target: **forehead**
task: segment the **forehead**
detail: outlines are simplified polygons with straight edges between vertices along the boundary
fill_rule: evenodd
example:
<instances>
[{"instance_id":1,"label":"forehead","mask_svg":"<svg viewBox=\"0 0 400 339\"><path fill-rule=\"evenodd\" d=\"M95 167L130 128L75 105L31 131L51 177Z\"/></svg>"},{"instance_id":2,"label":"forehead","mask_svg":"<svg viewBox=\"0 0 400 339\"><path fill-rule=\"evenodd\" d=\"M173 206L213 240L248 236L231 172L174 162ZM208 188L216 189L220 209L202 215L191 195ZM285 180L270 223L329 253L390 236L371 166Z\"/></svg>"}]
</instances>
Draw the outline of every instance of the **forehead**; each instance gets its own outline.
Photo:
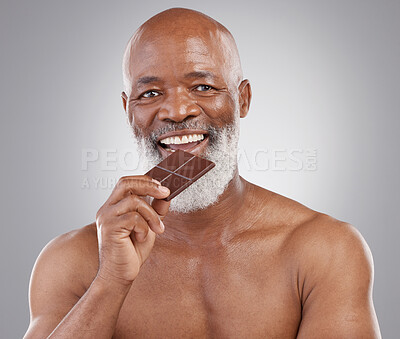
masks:
<instances>
[{"instance_id":1,"label":"forehead","mask_svg":"<svg viewBox=\"0 0 400 339\"><path fill-rule=\"evenodd\" d=\"M156 31L149 35L143 36L132 45L130 64L129 65L132 83L139 78L145 76L151 76L166 77L170 76L177 77L190 72L201 71L209 71L222 78L228 81L229 73L227 69L229 65L229 49L224 38L220 32L205 31L200 33L196 32L189 34L183 31L179 31L168 34L163 34L163 32Z\"/></svg>"}]
</instances>

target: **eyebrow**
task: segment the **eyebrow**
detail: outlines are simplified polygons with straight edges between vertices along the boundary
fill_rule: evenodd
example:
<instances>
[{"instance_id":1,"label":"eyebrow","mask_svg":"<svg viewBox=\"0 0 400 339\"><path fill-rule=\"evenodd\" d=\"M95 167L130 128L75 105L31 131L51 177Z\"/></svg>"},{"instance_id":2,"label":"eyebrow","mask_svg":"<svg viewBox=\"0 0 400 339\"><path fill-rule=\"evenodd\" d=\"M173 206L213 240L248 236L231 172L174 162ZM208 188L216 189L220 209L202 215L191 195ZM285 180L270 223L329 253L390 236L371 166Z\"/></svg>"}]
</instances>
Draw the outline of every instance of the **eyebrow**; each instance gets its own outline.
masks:
<instances>
[{"instance_id":1,"label":"eyebrow","mask_svg":"<svg viewBox=\"0 0 400 339\"><path fill-rule=\"evenodd\" d=\"M216 79L217 77L216 75L211 72L207 71L192 71L194 72L186 73L184 76L185 79L200 78L202 79L207 78ZM159 77L153 76L145 76L138 79L137 84L136 82L137 87L151 83L158 82L162 81Z\"/></svg>"},{"instance_id":2,"label":"eyebrow","mask_svg":"<svg viewBox=\"0 0 400 339\"><path fill-rule=\"evenodd\" d=\"M161 79L155 76L146 76L139 78L137 82L137 86L145 85L150 83L157 82L161 81Z\"/></svg>"},{"instance_id":3,"label":"eyebrow","mask_svg":"<svg viewBox=\"0 0 400 339\"><path fill-rule=\"evenodd\" d=\"M216 79L217 77L212 72L206 71L195 71L185 74L184 77L185 79L196 78L207 78Z\"/></svg>"}]
</instances>

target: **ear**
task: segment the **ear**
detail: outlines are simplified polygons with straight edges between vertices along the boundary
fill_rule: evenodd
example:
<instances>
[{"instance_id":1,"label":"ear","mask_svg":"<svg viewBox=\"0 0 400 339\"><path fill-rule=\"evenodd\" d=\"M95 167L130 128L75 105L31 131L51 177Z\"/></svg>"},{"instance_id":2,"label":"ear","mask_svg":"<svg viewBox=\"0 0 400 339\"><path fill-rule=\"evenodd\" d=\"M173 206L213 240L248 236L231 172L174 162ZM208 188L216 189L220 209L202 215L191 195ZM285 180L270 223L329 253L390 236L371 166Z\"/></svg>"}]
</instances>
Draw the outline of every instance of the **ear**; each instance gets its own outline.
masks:
<instances>
[{"instance_id":1,"label":"ear","mask_svg":"<svg viewBox=\"0 0 400 339\"><path fill-rule=\"evenodd\" d=\"M123 104L123 107L127 116L130 125L131 123L132 125L133 116L132 118L132 113L128 112L127 107L128 96L127 95L124 91L123 93L122 91L121 96Z\"/></svg>"},{"instance_id":2,"label":"ear","mask_svg":"<svg viewBox=\"0 0 400 339\"><path fill-rule=\"evenodd\" d=\"M249 110L252 94L251 88L249 80L245 79L240 84L238 88L239 94L240 113L240 117L242 118L246 117Z\"/></svg>"},{"instance_id":3,"label":"ear","mask_svg":"<svg viewBox=\"0 0 400 339\"><path fill-rule=\"evenodd\" d=\"M126 113L127 100L128 98L125 92L124 91L121 93L121 99L122 97L123 106Z\"/></svg>"}]
</instances>

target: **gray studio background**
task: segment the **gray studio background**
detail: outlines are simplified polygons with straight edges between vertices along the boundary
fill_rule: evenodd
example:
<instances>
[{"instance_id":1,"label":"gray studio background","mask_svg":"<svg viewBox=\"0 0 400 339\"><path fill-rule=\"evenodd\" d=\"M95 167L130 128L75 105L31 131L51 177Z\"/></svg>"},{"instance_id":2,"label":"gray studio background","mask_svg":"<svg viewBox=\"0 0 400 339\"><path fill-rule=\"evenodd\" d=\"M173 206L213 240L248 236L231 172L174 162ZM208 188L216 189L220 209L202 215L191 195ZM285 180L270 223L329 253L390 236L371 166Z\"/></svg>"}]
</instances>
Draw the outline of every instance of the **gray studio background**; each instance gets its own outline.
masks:
<instances>
[{"instance_id":1,"label":"gray studio background","mask_svg":"<svg viewBox=\"0 0 400 339\"><path fill-rule=\"evenodd\" d=\"M375 259L375 305L384 338L397 338L399 330L400 284L399 263L399 148L400 46L400 1L394 1L227 1L39 1L2 1L0 10L1 62L1 135L1 318L0 338L21 338L29 323L28 292L29 277L36 258L47 242L58 235L92 222L96 212L111 192L112 178L141 172L137 170L126 171L120 166L115 170L104 167L104 151L132 150L133 146L126 126L120 98L122 87L120 65L125 44L138 25L159 11L176 6L198 9L220 21L232 31L238 43L245 76L252 82L253 100L248 118L242 120L240 169L245 178L264 187L290 197L312 208L353 224L360 230L370 246ZM87 170L82 168L82 153L90 149L99 151L99 160L89 163ZM303 168L287 159L292 150L298 150ZM306 167L310 155L316 160L316 167ZM106 183L95 185L98 178L106 178Z\"/></svg>"}]
</instances>

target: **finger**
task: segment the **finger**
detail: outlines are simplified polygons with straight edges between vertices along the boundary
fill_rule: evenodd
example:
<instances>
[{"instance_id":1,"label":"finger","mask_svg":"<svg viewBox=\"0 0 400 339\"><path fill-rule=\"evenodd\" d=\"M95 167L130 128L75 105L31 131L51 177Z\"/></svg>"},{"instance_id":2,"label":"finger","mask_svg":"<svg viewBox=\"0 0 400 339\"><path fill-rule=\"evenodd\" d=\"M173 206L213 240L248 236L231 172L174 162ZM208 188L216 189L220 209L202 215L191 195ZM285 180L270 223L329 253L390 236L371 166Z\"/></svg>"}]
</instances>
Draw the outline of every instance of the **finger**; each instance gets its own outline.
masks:
<instances>
[{"instance_id":1,"label":"finger","mask_svg":"<svg viewBox=\"0 0 400 339\"><path fill-rule=\"evenodd\" d=\"M121 223L125 225L125 227L131 230L131 238L135 237L139 242L144 242L149 231L149 227L147 223L141 215L137 212L130 212L120 216L119 220L121 220Z\"/></svg>"},{"instance_id":2,"label":"finger","mask_svg":"<svg viewBox=\"0 0 400 339\"><path fill-rule=\"evenodd\" d=\"M147 258L153 246L155 241L156 235L151 229L148 229L148 233L144 241L141 242L137 240L135 236L131 238L134 245L135 249L138 254L140 253L140 257L142 258L146 257Z\"/></svg>"},{"instance_id":3,"label":"finger","mask_svg":"<svg viewBox=\"0 0 400 339\"><path fill-rule=\"evenodd\" d=\"M158 233L162 233L164 230L164 226L160 218L154 209L147 203L142 199L135 195L131 195L126 197L113 206L113 215L120 216L126 214L130 212L137 212L141 215L148 225L154 232Z\"/></svg>"},{"instance_id":4,"label":"finger","mask_svg":"<svg viewBox=\"0 0 400 339\"><path fill-rule=\"evenodd\" d=\"M108 201L109 205L115 204L121 200L128 195L151 196L158 199L163 199L167 197L170 193L169 189L163 186L161 186L159 182L147 176L131 176L129 177L123 177L119 180L109 198Z\"/></svg>"},{"instance_id":5,"label":"finger","mask_svg":"<svg viewBox=\"0 0 400 339\"><path fill-rule=\"evenodd\" d=\"M164 217L165 217L169 209L169 208L171 201L160 200L158 199L154 199L151 205L153 208L157 213L160 217L162 221Z\"/></svg>"}]
</instances>

